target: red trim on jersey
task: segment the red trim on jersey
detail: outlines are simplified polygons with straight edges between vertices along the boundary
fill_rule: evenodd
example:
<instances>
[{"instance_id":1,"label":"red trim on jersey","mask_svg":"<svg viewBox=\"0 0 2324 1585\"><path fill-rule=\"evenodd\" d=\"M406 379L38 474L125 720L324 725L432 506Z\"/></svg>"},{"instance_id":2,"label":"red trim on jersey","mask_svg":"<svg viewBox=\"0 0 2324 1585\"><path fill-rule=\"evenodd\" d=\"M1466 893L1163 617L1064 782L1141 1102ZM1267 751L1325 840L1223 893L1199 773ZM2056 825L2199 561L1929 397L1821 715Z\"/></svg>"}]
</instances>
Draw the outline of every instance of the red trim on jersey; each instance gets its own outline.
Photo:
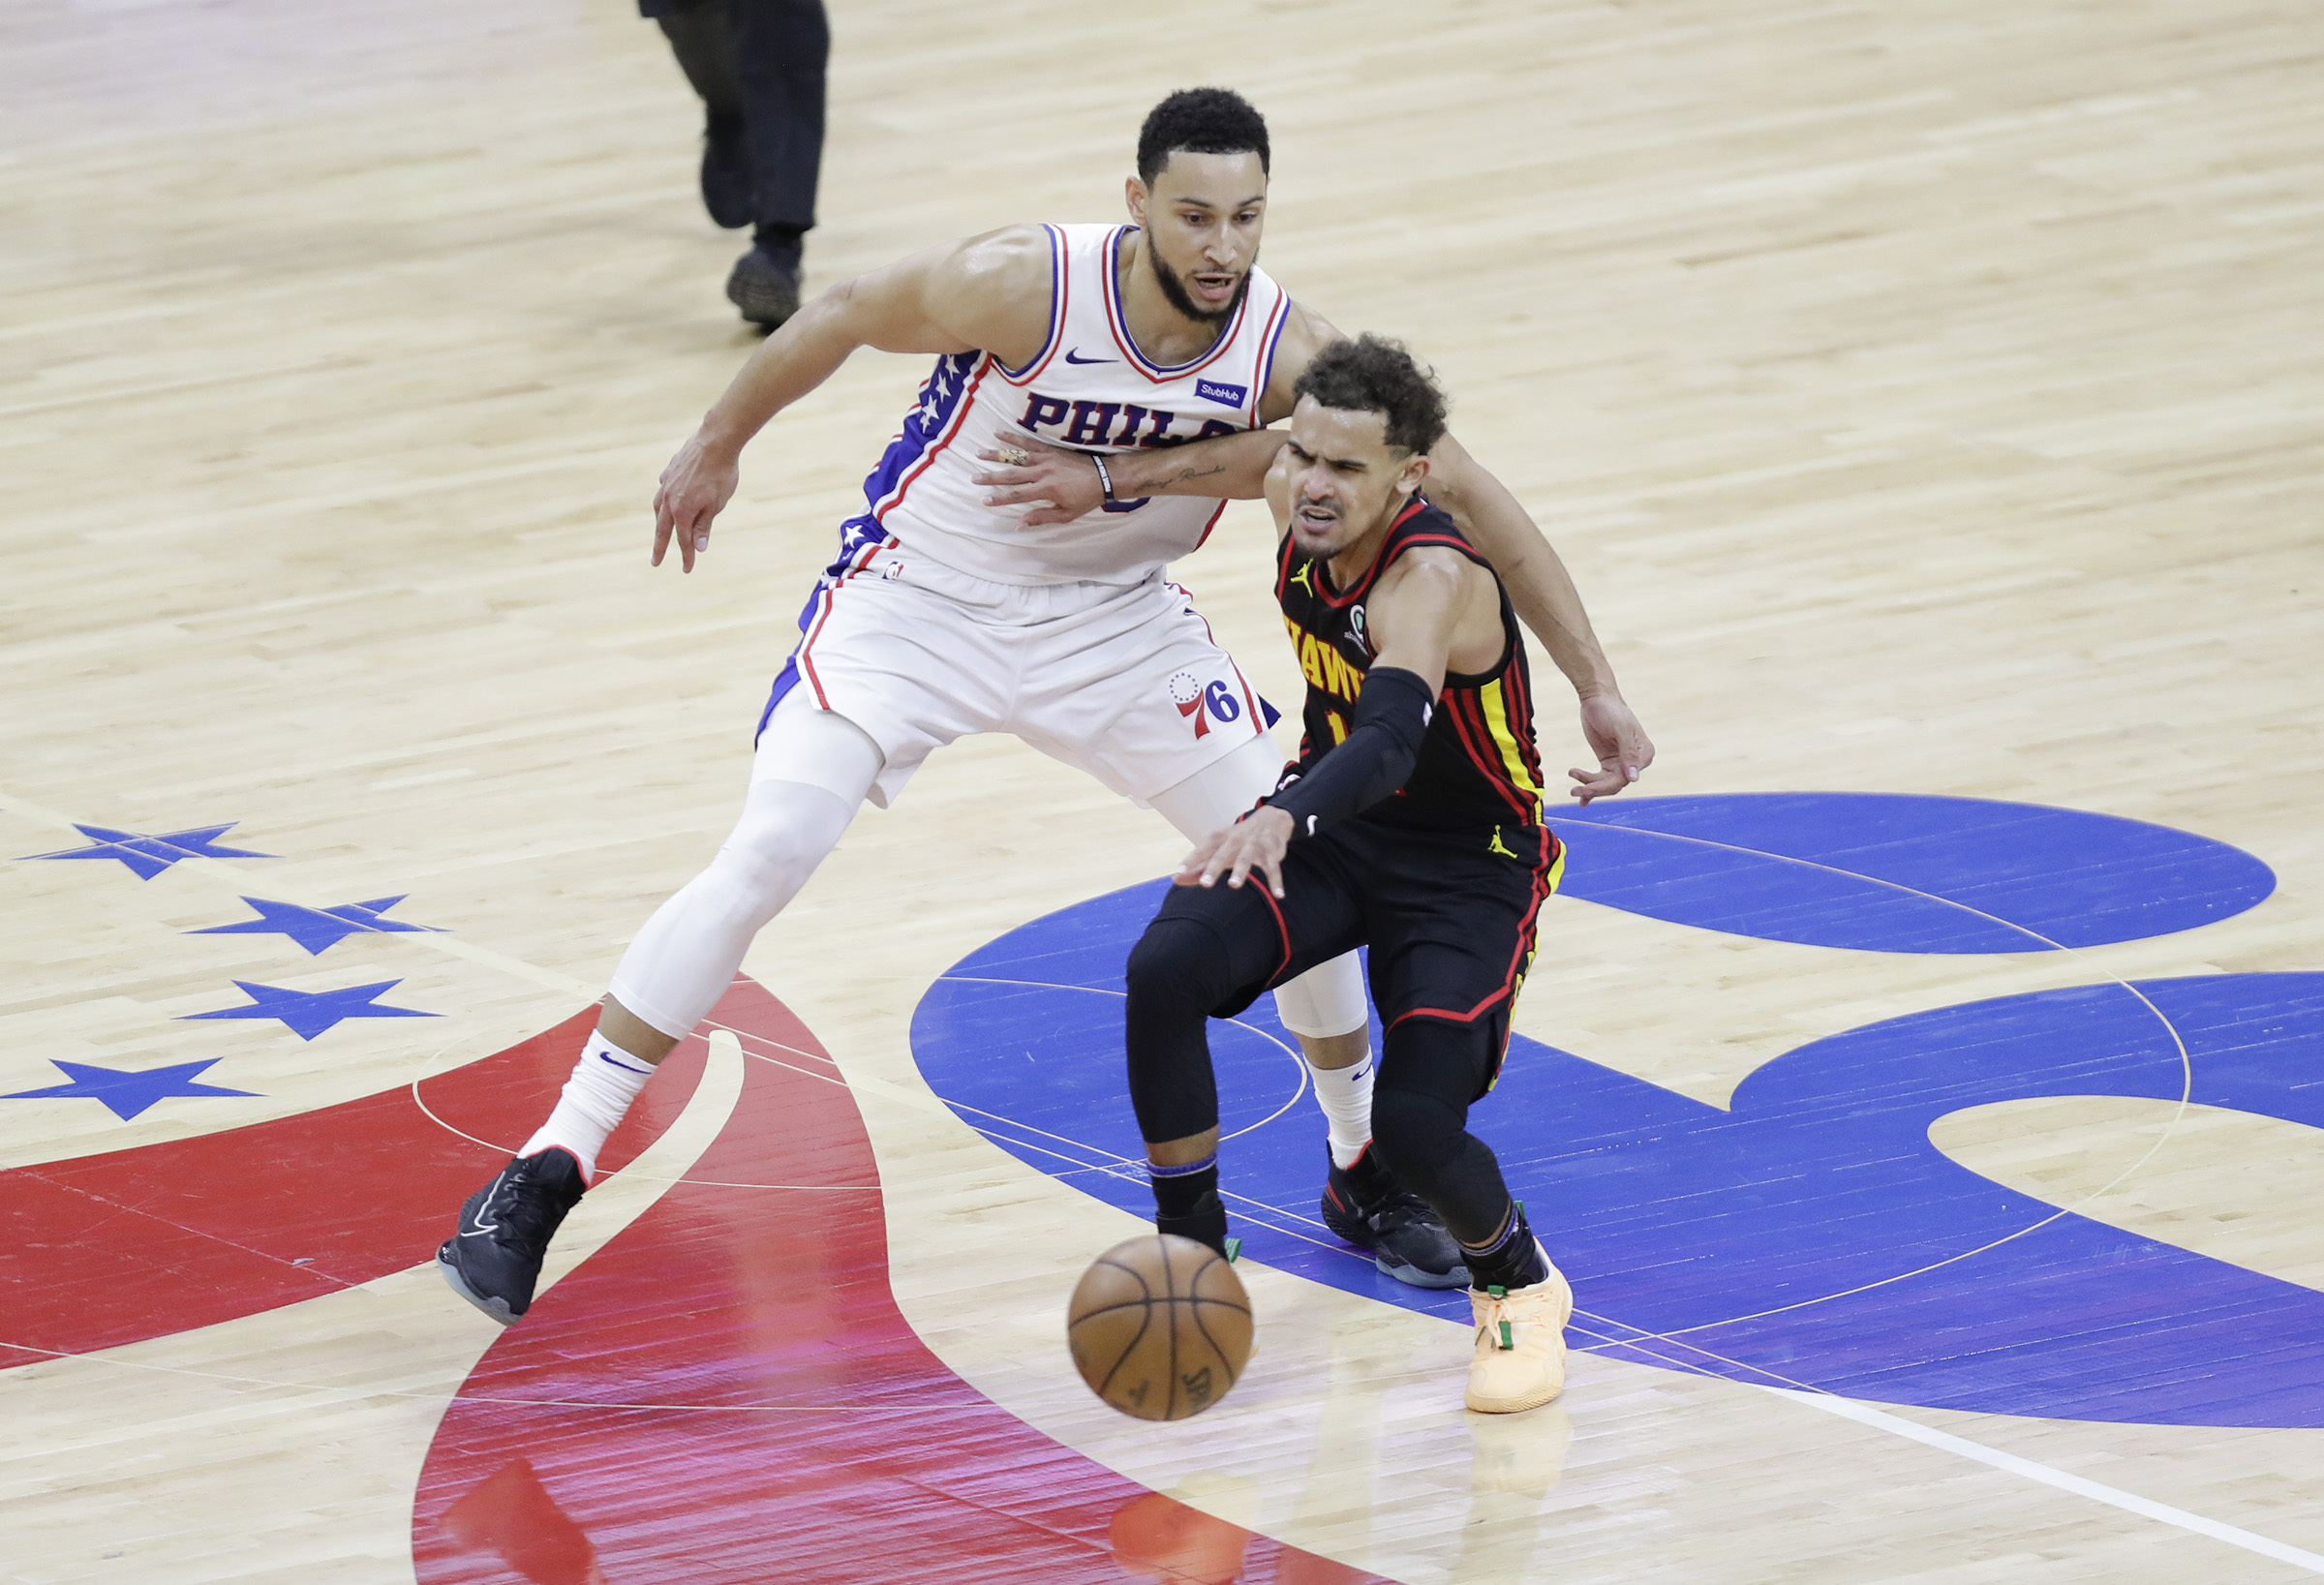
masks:
<instances>
[{"instance_id":1,"label":"red trim on jersey","mask_svg":"<svg viewBox=\"0 0 2324 1585\"><path fill-rule=\"evenodd\" d=\"M1248 680L1230 656L1230 664L1241 688L1249 717L1253 725L1255 736L1265 736L1268 730L1259 700Z\"/></svg>"},{"instance_id":2,"label":"red trim on jersey","mask_svg":"<svg viewBox=\"0 0 2324 1585\"><path fill-rule=\"evenodd\" d=\"M1463 542L1441 535L1416 535L1407 540L1391 544L1385 541L1381 552L1352 589L1343 594L1329 593L1329 567L1324 565L1324 586L1315 589L1316 596L1329 606L1338 610L1361 598L1384 570L1412 544L1446 543L1459 545ZM1389 537L1429 503L1417 495L1393 520L1388 531Z\"/></svg>"},{"instance_id":3,"label":"red trim on jersey","mask_svg":"<svg viewBox=\"0 0 2324 1585\"><path fill-rule=\"evenodd\" d=\"M1463 749L1478 772L1528 825L1539 819L1540 811L1529 807L1510 784L1491 736L1489 724L1483 719L1482 704L1475 690L1464 689L1450 703L1440 694L1439 707L1448 711ZM1472 720L1461 707L1465 703L1473 708L1476 717Z\"/></svg>"},{"instance_id":4,"label":"red trim on jersey","mask_svg":"<svg viewBox=\"0 0 2324 1585\"><path fill-rule=\"evenodd\" d=\"M1223 647L1218 645L1208 620L1195 605L1191 590L1174 581L1165 584L1184 599L1186 613L1193 616L1205 626L1206 640L1224 653Z\"/></svg>"},{"instance_id":5,"label":"red trim on jersey","mask_svg":"<svg viewBox=\"0 0 2324 1585\"><path fill-rule=\"evenodd\" d=\"M829 701L814 668L811 656L811 646L832 613L834 589L825 589L819 595L821 610L812 627L802 641L797 652L800 674L806 678L815 694L818 707L828 711L831 707Z\"/></svg>"},{"instance_id":6,"label":"red trim on jersey","mask_svg":"<svg viewBox=\"0 0 2324 1585\"><path fill-rule=\"evenodd\" d=\"M886 550L896 547L900 542L893 534L876 543L869 543L859 551L838 582L845 582L868 566L872 559Z\"/></svg>"},{"instance_id":7,"label":"red trim on jersey","mask_svg":"<svg viewBox=\"0 0 2324 1585\"><path fill-rule=\"evenodd\" d=\"M1264 393L1271 380L1271 371L1280 338L1287 325L1291 300L1287 291L1279 291L1277 303L1262 335L1264 350L1258 363L1248 410L1248 421L1251 428L1261 427L1259 411Z\"/></svg>"},{"instance_id":8,"label":"red trim on jersey","mask_svg":"<svg viewBox=\"0 0 2324 1585\"><path fill-rule=\"evenodd\" d=\"M1156 385L1193 376L1224 356L1232 349L1245 321L1249 305L1247 290L1237 308L1234 319L1207 352L1182 366L1167 367L1150 362L1139 349L1128 331L1116 289L1119 249L1124 238L1137 228L1125 225L1117 228L1100 248L1101 285L1112 335L1131 365Z\"/></svg>"},{"instance_id":9,"label":"red trim on jersey","mask_svg":"<svg viewBox=\"0 0 2324 1585\"><path fill-rule=\"evenodd\" d=\"M1538 800L1542 807L1536 818L1545 817L1548 790L1543 771L1536 737L1529 727L1534 717L1526 668L1505 662L1501 675L1505 681L1511 704L1511 729L1540 793ZM1513 644L1522 644L1521 636L1513 636ZM1520 723L1529 729L1519 732Z\"/></svg>"},{"instance_id":10,"label":"red trim on jersey","mask_svg":"<svg viewBox=\"0 0 2324 1585\"><path fill-rule=\"evenodd\" d=\"M1064 235L1058 228L1044 223L1044 229L1051 234L1053 255L1053 286L1050 328L1043 348L1018 371L1012 371L995 358L992 362L1006 381L1021 386L1035 378L1055 354L1062 342L1070 295L1071 259Z\"/></svg>"},{"instance_id":11,"label":"red trim on jersey","mask_svg":"<svg viewBox=\"0 0 2324 1585\"><path fill-rule=\"evenodd\" d=\"M1246 877L1245 885L1255 887L1259 895L1267 903L1275 920L1282 944L1282 958L1277 968L1269 978L1268 984L1271 987L1288 967L1292 958L1292 941L1280 903L1273 896L1263 873L1254 868Z\"/></svg>"},{"instance_id":12,"label":"red trim on jersey","mask_svg":"<svg viewBox=\"0 0 2324 1585\"><path fill-rule=\"evenodd\" d=\"M795 653L801 675L805 677L815 694L819 707L828 710L832 708L811 661L811 646L836 607L836 592L867 570L872 560L884 551L898 547L901 541L889 534L882 542L868 545L856 557L846 572L831 582L818 595L822 609L811 627L801 641Z\"/></svg>"},{"instance_id":13,"label":"red trim on jersey","mask_svg":"<svg viewBox=\"0 0 2324 1585\"><path fill-rule=\"evenodd\" d=\"M1207 541L1222 515L1227 502L1221 498L1213 512L1204 526L1195 549L1199 550Z\"/></svg>"},{"instance_id":14,"label":"red trim on jersey","mask_svg":"<svg viewBox=\"0 0 2324 1585\"><path fill-rule=\"evenodd\" d=\"M1529 824L1539 824L1544 812L1539 798L1528 794L1511 777L1506 759L1484 715L1484 706L1481 688L1468 696L1475 701L1476 717L1482 730L1481 747L1489 747L1491 753L1490 777L1494 785ZM1530 739L1530 731L1521 731L1515 721L1504 721L1512 741L1522 742ZM1538 768L1534 773L1534 781L1539 782Z\"/></svg>"},{"instance_id":15,"label":"red trim on jersey","mask_svg":"<svg viewBox=\"0 0 2324 1585\"><path fill-rule=\"evenodd\" d=\"M1406 1011L1386 1026L1391 1030L1410 1019L1427 1017L1462 1023L1472 1022L1513 995L1517 979L1531 959L1536 942L1539 911L1551 893L1550 877L1562 846L1546 827L1537 827L1541 842L1540 856L1534 865L1534 879L1527 907L1520 921L1515 943L1500 988L1464 1012L1438 1008L1417 1008Z\"/></svg>"},{"instance_id":16,"label":"red trim on jersey","mask_svg":"<svg viewBox=\"0 0 2324 1585\"><path fill-rule=\"evenodd\" d=\"M910 487L949 445L959 433L971 410L977 391L988 371L997 367L997 362L989 351L984 355L956 406L952 418L939 438L926 449L920 458L881 503L873 507L870 515L884 526L885 514L902 503Z\"/></svg>"}]
</instances>

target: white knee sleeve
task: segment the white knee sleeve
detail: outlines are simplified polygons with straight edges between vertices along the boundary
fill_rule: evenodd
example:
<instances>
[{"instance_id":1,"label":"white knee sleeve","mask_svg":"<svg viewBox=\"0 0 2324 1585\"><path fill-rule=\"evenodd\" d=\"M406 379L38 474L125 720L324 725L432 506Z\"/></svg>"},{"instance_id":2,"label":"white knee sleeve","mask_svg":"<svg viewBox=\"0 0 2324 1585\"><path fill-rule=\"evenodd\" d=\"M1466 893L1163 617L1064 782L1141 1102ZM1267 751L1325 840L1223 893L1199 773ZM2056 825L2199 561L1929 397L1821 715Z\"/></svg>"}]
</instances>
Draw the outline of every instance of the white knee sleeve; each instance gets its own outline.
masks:
<instances>
[{"instance_id":1,"label":"white knee sleeve","mask_svg":"<svg viewBox=\"0 0 2324 1585\"><path fill-rule=\"evenodd\" d=\"M825 711L797 705L787 698L763 734L742 817L713 862L652 915L625 952L613 977L612 993L635 1017L672 1038L684 1038L727 991L754 935L791 899L844 833L880 765L879 751L859 728Z\"/></svg>"},{"instance_id":2,"label":"white knee sleeve","mask_svg":"<svg viewBox=\"0 0 2324 1585\"><path fill-rule=\"evenodd\" d=\"M1194 843L1236 820L1271 791L1283 768L1283 758L1270 740L1261 736L1210 765L1203 771L1151 799L1150 805ZM1274 991L1278 1015L1286 1029L1308 1038L1330 1038L1363 1028L1369 1016L1360 959L1352 952L1307 972Z\"/></svg>"},{"instance_id":3,"label":"white knee sleeve","mask_svg":"<svg viewBox=\"0 0 2324 1585\"><path fill-rule=\"evenodd\" d=\"M1365 1027L1368 1010L1360 958L1352 952L1319 965L1277 989L1274 993L1279 1020L1293 1034L1321 1039L1351 1033Z\"/></svg>"},{"instance_id":4,"label":"white knee sleeve","mask_svg":"<svg viewBox=\"0 0 2324 1585\"><path fill-rule=\"evenodd\" d=\"M1193 844L1235 821L1273 789L1286 761L1270 738L1263 736L1250 740L1194 776L1152 797L1149 805Z\"/></svg>"}]
</instances>

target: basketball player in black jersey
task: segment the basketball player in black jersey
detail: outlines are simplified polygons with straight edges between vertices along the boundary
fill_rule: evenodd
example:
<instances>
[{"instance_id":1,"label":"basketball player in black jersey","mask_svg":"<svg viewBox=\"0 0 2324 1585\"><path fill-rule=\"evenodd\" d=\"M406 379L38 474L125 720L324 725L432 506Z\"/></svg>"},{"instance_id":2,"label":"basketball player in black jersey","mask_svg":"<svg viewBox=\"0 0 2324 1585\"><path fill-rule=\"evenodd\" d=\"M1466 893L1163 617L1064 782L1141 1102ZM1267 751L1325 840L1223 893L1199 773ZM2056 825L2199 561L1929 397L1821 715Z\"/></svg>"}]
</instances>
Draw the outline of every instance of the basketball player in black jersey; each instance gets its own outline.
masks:
<instances>
[{"instance_id":1,"label":"basketball player in black jersey","mask_svg":"<svg viewBox=\"0 0 2324 1585\"><path fill-rule=\"evenodd\" d=\"M1126 1026L1131 1095L1148 1149L1160 1228L1223 1248L1228 1226L1217 1185L1218 1112L1205 1021L1238 1013L1270 985L1368 943L1372 996L1387 1032L1375 1082L1372 1151L1437 1212L1462 1246L1478 1330L1465 1401L1472 1410L1504 1414L1545 1404L1562 1389L1571 1290L1534 1237L1488 1147L1465 1129L1467 1108L1493 1085L1509 1037L1511 1008L1534 954L1536 915L1562 873L1563 849L1544 824L1525 654L1506 589L1447 515L1419 494L1445 425L1442 394L1398 345L1369 337L1325 349L1300 377L1289 436L1266 480L1279 529L1277 594L1307 683L1301 753L1269 799L1197 848L1129 960Z\"/></svg>"}]
</instances>

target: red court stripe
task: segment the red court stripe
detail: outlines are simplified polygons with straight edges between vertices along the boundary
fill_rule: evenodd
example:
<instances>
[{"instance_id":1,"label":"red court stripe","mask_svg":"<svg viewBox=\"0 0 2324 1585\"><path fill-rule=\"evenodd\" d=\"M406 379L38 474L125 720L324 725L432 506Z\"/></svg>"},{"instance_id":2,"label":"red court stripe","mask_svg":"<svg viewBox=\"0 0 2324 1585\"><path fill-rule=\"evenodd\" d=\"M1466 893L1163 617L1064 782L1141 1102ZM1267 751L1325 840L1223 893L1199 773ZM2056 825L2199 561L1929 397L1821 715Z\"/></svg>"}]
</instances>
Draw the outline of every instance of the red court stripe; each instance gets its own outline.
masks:
<instances>
[{"instance_id":1,"label":"red court stripe","mask_svg":"<svg viewBox=\"0 0 2324 1585\"><path fill-rule=\"evenodd\" d=\"M1361 1585L1378 1578L1278 1543L1147 1491L1033 1429L969 1388L920 1341L889 1294L881 1195L800 1188L743 1190L714 1184L858 1185L876 1180L876 1165L849 1090L826 1079L770 1062L749 1062L734 1115L689 1174L498 1338L444 1417L419 1479L413 1517L413 1557L421 1585L600 1578L629 1585L779 1580L793 1585L921 1580L951 1585L1119 1585L1123 1580L1269 1580L1315 1585ZM719 1006L720 1021L804 1051L819 1051L810 1034L764 990L745 981ZM1069 1376L1059 1290L1056 1333L1031 1366Z\"/></svg>"},{"instance_id":2,"label":"red court stripe","mask_svg":"<svg viewBox=\"0 0 2324 1585\"><path fill-rule=\"evenodd\" d=\"M33 1362L43 1350L78 1354L225 1322L363 1283L426 1261L452 1229L460 1203L505 1162L507 1151L474 1143L423 1113L407 1085L314 1112L203 1136L0 1173L0 1366ZM512 1146L525 1141L545 1114L596 1018L594 1006L528 1041L424 1082L419 1094L453 1128ZM705 1046L693 1039L674 1053L599 1158L601 1173L628 1163L682 1112L700 1075Z\"/></svg>"}]
</instances>

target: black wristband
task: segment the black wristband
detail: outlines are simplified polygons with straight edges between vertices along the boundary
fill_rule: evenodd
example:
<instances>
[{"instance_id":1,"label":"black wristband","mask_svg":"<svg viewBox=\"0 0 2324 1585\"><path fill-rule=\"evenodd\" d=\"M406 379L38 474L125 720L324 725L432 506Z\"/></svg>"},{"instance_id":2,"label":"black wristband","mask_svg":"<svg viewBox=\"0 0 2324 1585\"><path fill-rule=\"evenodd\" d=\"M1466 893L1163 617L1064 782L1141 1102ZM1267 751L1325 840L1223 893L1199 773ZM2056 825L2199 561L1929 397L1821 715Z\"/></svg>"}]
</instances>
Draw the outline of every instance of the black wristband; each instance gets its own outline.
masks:
<instances>
[{"instance_id":1,"label":"black wristband","mask_svg":"<svg viewBox=\"0 0 2324 1585\"><path fill-rule=\"evenodd\" d=\"M1100 480L1104 500L1111 504L1116 499L1109 470L1102 455L1090 452L1090 458L1095 465Z\"/></svg>"},{"instance_id":2,"label":"black wristband","mask_svg":"<svg viewBox=\"0 0 2324 1585\"><path fill-rule=\"evenodd\" d=\"M1265 802L1293 816L1296 837L1310 837L1395 793L1410 777L1433 712L1434 690L1417 674L1401 668L1374 666L1367 675L1355 711L1348 738L1323 755L1306 771Z\"/></svg>"}]
</instances>

